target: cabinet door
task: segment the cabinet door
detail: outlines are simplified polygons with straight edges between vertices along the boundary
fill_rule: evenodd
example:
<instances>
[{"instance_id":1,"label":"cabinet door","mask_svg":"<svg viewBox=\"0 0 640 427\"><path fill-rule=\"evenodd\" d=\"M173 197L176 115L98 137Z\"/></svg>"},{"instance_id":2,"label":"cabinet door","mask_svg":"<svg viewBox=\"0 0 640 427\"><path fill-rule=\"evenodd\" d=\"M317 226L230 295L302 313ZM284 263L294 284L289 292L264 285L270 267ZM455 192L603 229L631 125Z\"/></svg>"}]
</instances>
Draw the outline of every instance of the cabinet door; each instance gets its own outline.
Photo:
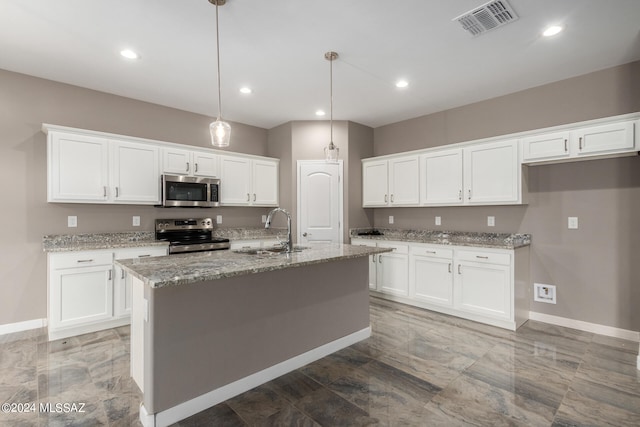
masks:
<instances>
[{"instance_id":1,"label":"cabinet door","mask_svg":"<svg viewBox=\"0 0 640 427\"><path fill-rule=\"evenodd\" d=\"M369 288L372 290L377 290L377 273L378 257L381 255L369 255ZM373 247L376 247L376 242L374 241L363 239L352 239L351 243L354 245Z\"/></svg>"},{"instance_id":2,"label":"cabinet door","mask_svg":"<svg viewBox=\"0 0 640 427\"><path fill-rule=\"evenodd\" d=\"M457 265L456 302L456 308L470 313L479 314L499 319L511 319L511 291L510 268L505 265L475 263L461 260Z\"/></svg>"},{"instance_id":3,"label":"cabinet door","mask_svg":"<svg viewBox=\"0 0 640 427\"><path fill-rule=\"evenodd\" d=\"M191 162L191 152L188 150L184 150L176 148L162 148L162 174L189 175L192 167Z\"/></svg>"},{"instance_id":4,"label":"cabinet door","mask_svg":"<svg viewBox=\"0 0 640 427\"><path fill-rule=\"evenodd\" d=\"M575 139L578 143L577 156L629 150L633 150L634 146L634 122L622 122L585 128L575 131Z\"/></svg>"},{"instance_id":5,"label":"cabinet door","mask_svg":"<svg viewBox=\"0 0 640 427\"><path fill-rule=\"evenodd\" d=\"M363 207L387 206L389 201L388 192L388 164L387 160L379 160L375 161L365 161L362 163L363 171Z\"/></svg>"},{"instance_id":6,"label":"cabinet door","mask_svg":"<svg viewBox=\"0 0 640 427\"><path fill-rule=\"evenodd\" d=\"M421 203L425 205L455 205L463 203L463 157L461 149L455 149L429 153L421 156Z\"/></svg>"},{"instance_id":7,"label":"cabinet door","mask_svg":"<svg viewBox=\"0 0 640 427\"><path fill-rule=\"evenodd\" d=\"M111 264L98 266L53 270L51 274L50 293L50 328L55 329L109 320L113 317L113 273Z\"/></svg>"},{"instance_id":8,"label":"cabinet door","mask_svg":"<svg viewBox=\"0 0 640 427\"><path fill-rule=\"evenodd\" d=\"M160 183L159 160L159 150L157 146L146 144L119 141L112 143L111 194L112 200L117 203L160 204Z\"/></svg>"},{"instance_id":9,"label":"cabinet door","mask_svg":"<svg viewBox=\"0 0 640 427\"><path fill-rule=\"evenodd\" d=\"M221 156L220 163L220 200L221 204L230 205L249 205L251 198L251 160L239 157L225 156Z\"/></svg>"},{"instance_id":10,"label":"cabinet door","mask_svg":"<svg viewBox=\"0 0 640 427\"><path fill-rule=\"evenodd\" d=\"M377 275L377 290L386 293L403 296L408 296L408 290L409 286L408 277L408 246L394 243L378 243L379 247L393 248L393 252L378 254Z\"/></svg>"},{"instance_id":11,"label":"cabinet door","mask_svg":"<svg viewBox=\"0 0 640 427\"><path fill-rule=\"evenodd\" d=\"M464 196L466 204L496 204L512 202L518 202L520 198L520 164L518 160L518 147L517 140L483 144L464 148L464 172L465 192Z\"/></svg>"},{"instance_id":12,"label":"cabinet door","mask_svg":"<svg viewBox=\"0 0 640 427\"><path fill-rule=\"evenodd\" d=\"M109 171L108 162L108 140L89 136L68 134L50 131L48 141L48 202L106 202L108 197L108 175Z\"/></svg>"},{"instance_id":13,"label":"cabinet door","mask_svg":"<svg viewBox=\"0 0 640 427\"><path fill-rule=\"evenodd\" d=\"M453 307L453 263L452 258L447 259L439 258L423 255L411 254L409 260L409 269L410 297L420 301L447 307Z\"/></svg>"},{"instance_id":14,"label":"cabinet door","mask_svg":"<svg viewBox=\"0 0 640 427\"><path fill-rule=\"evenodd\" d=\"M205 152L197 152L193 152L193 167L192 171L194 176L205 177L218 177L218 157L216 154Z\"/></svg>"},{"instance_id":15,"label":"cabinet door","mask_svg":"<svg viewBox=\"0 0 640 427\"><path fill-rule=\"evenodd\" d=\"M528 162L545 161L566 158L570 157L570 132L557 132L527 137L522 139L523 158L523 162Z\"/></svg>"},{"instance_id":16,"label":"cabinet door","mask_svg":"<svg viewBox=\"0 0 640 427\"><path fill-rule=\"evenodd\" d=\"M278 195L279 173L278 161L260 160L253 160L252 187L251 204L257 206L278 206L279 199Z\"/></svg>"},{"instance_id":17,"label":"cabinet door","mask_svg":"<svg viewBox=\"0 0 640 427\"><path fill-rule=\"evenodd\" d=\"M414 206L419 204L419 198L420 194L419 189L420 180L419 173L419 156L411 156L407 157L394 159L389 160L389 201L391 206Z\"/></svg>"}]
</instances>

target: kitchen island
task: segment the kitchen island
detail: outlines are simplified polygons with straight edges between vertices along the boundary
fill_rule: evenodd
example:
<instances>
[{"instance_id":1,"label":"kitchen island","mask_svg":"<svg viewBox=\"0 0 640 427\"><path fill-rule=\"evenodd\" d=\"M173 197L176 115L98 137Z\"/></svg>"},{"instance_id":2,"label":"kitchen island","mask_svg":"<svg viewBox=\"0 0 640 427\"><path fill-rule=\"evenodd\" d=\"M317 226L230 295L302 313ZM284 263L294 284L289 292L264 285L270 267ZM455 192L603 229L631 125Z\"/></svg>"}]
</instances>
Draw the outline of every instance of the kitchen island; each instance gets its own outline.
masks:
<instances>
[{"instance_id":1,"label":"kitchen island","mask_svg":"<svg viewBox=\"0 0 640 427\"><path fill-rule=\"evenodd\" d=\"M144 394L139 417L145 427L169 425L261 384L369 337L371 332L369 320L368 257L391 249L330 244L312 246L299 252L289 253L215 251L144 259L115 261L127 272L133 288L131 342L131 369L133 378Z\"/></svg>"}]
</instances>

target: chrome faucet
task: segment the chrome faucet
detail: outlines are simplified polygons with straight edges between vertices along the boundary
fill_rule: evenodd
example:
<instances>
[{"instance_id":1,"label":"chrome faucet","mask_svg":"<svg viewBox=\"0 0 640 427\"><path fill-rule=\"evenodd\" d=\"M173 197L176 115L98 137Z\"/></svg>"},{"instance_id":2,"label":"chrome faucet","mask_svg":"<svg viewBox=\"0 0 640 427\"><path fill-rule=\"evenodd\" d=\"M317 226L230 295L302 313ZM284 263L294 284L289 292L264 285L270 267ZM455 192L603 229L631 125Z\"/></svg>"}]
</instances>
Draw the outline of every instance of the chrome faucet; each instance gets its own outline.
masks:
<instances>
[{"instance_id":1,"label":"chrome faucet","mask_svg":"<svg viewBox=\"0 0 640 427\"><path fill-rule=\"evenodd\" d=\"M293 252L293 246L291 228L291 216L289 212L284 209L280 208L276 208L269 212L265 224L265 230L270 228L273 215L277 212L283 212L287 217L287 241L284 245L287 253Z\"/></svg>"}]
</instances>

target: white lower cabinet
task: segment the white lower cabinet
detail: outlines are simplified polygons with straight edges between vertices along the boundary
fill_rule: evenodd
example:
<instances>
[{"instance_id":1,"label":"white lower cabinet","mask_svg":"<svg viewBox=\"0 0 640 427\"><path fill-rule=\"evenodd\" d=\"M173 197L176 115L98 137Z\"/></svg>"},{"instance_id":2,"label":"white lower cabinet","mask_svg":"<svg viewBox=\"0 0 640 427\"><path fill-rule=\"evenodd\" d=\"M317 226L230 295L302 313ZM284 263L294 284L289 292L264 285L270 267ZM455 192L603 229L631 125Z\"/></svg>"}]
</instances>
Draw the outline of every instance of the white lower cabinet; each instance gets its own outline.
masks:
<instances>
[{"instance_id":1,"label":"white lower cabinet","mask_svg":"<svg viewBox=\"0 0 640 427\"><path fill-rule=\"evenodd\" d=\"M53 340L124 325L130 323L131 303L131 290L124 273L120 268L113 268L114 250L94 250L88 251L57 253L48 253L48 329L49 339ZM166 255L167 251L165 247L150 247L115 250L116 259L131 258L147 255L151 256Z\"/></svg>"},{"instance_id":2,"label":"white lower cabinet","mask_svg":"<svg viewBox=\"0 0 640 427\"><path fill-rule=\"evenodd\" d=\"M370 260L370 289L381 297L432 310L508 329L515 330L528 319L530 293L529 274L529 246L511 250L386 241L355 238L351 244L397 248L394 252L375 255Z\"/></svg>"}]
</instances>

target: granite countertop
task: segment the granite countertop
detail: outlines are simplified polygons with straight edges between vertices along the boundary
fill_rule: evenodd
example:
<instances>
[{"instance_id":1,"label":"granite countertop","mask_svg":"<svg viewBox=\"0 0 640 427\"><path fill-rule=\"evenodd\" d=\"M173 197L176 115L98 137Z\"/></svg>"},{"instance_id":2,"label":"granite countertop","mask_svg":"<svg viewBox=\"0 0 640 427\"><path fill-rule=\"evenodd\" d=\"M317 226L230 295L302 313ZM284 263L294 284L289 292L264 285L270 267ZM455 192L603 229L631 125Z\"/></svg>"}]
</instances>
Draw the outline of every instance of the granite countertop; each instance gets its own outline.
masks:
<instances>
[{"instance_id":1,"label":"granite countertop","mask_svg":"<svg viewBox=\"0 0 640 427\"><path fill-rule=\"evenodd\" d=\"M350 230L350 237L352 238L379 240L400 241L407 242L437 244L455 246L463 246L502 249L515 249L531 245L531 235L527 234L491 233L465 232L432 230L415 230L380 228L357 228Z\"/></svg>"},{"instance_id":2,"label":"granite countertop","mask_svg":"<svg viewBox=\"0 0 640 427\"><path fill-rule=\"evenodd\" d=\"M390 252L391 248L381 248L334 244L316 244L308 247L302 251L289 254L273 254L257 255L233 251L214 251L173 255L158 257L114 261L128 272L153 288L183 285L237 276L271 271L362 257L377 253Z\"/></svg>"},{"instance_id":3,"label":"granite countertop","mask_svg":"<svg viewBox=\"0 0 640 427\"><path fill-rule=\"evenodd\" d=\"M60 252L108 249L139 247L158 246L168 246L168 242L155 240L155 232L142 231L142 232L102 233L67 235L47 235L43 236L43 250L46 252Z\"/></svg>"}]
</instances>

